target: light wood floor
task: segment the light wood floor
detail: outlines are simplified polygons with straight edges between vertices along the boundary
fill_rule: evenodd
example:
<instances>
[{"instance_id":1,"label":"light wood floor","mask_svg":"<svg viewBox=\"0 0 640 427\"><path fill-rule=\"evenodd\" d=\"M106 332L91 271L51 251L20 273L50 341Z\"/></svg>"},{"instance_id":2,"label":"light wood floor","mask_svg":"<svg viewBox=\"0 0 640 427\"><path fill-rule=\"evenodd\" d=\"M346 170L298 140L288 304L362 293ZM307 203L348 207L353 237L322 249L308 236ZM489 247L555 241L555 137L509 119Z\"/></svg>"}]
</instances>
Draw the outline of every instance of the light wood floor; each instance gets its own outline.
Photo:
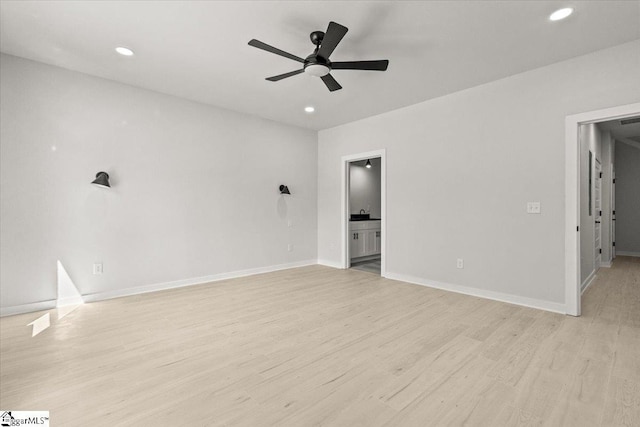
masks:
<instances>
[{"instance_id":1,"label":"light wood floor","mask_svg":"<svg viewBox=\"0 0 640 427\"><path fill-rule=\"evenodd\" d=\"M258 426L431 426L454 425L496 426L535 425L558 426L640 425L640 259L618 257L612 269L602 269L583 299L583 317L575 318L388 280L368 273L313 266L211 284L87 304L58 320L53 310L51 326L33 338L27 324L44 313L14 316L1 319L0 407L6 410L50 410L52 426L204 426L227 425Z\"/></svg>"}]
</instances>

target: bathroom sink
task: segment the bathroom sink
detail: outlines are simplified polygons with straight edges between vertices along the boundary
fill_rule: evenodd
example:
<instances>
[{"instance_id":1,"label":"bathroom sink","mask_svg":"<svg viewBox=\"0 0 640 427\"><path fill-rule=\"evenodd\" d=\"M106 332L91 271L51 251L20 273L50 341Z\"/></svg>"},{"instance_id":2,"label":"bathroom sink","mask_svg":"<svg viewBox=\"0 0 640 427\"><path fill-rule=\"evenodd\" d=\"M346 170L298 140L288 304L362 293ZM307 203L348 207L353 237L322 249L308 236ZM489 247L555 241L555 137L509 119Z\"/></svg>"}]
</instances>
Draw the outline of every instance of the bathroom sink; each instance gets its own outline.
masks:
<instances>
[{"instance_id":1,"label":"bathroom sink","mask_svg":"<svg viewBox=\"0 0 640 427\"><path fill-rule=\"evenodd\" d=\"M353 221L358 221L369 220L370 218L370 214L351 214L351 216L350 220Z\"/></svg>"}]
</instances>

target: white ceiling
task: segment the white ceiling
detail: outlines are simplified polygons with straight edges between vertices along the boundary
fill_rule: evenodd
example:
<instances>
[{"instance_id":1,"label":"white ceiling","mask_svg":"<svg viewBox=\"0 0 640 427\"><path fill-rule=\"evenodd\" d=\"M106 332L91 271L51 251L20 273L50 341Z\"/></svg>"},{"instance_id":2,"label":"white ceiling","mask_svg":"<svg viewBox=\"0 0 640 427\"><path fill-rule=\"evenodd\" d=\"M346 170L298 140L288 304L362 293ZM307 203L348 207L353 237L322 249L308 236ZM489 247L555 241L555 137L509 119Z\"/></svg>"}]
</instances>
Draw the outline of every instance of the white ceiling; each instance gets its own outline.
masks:
<instances>
[{"instance_id":1,"label":"white ceiling","mask_svg":"<svg viewBox=\"0 0 640 427\"><path fill-rule=\"evenodd\" d=\"M304 2L282 1L4 1L0 3L0 50L6 53L241 112L311 129L324 129L388 111L566 59L640 38L640 1L501 1L349 2L327 1ZM247 46L248 40L255 38L301 57L308 56L314 49L308 37L312 30L325 30L330 19L346 26L349 31L330 59L336 61L377 59L390 59L388 72L336 70L332 74L345 89L330 93L318 78L302 74L276 83L265 81L266 77L298 69L299 63ZM576 9L566 21L552 22L547 19L551 12L568 4ZM137 54L129 59L113 52L116 46L130 46ZM308 114L302 110L307 105L315 105L316 113Z\"/></svg>"},{"instance_id":2,"label":"white ceiling","mask_svg":"<svg viewBox=\"0 0 640 427\"><path fill-rule=\"evenodd\" d=\"M614 138L628 143L630 139L636 146L640 147L640 126L640 122L626 124L622 124L620 120L613 120L611 121L603 122L598 124L602 129L610 131ZM624 120L632 119L630 117Z\"/></svg>"}]
</instances>

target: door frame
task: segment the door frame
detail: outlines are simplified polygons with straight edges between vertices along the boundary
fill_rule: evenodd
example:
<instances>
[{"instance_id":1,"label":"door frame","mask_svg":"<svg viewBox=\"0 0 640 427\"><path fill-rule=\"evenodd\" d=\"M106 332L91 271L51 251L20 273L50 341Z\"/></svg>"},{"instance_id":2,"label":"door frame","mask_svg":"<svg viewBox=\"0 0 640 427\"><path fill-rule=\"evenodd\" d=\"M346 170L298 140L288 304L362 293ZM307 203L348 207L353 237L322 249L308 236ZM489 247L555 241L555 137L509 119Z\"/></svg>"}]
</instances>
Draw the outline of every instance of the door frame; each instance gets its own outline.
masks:
<instances>
[{"instance_id":1,"label":"door frame","mask_svg":"<svg viewBox=\"0 0 640 427\"><path fill-rule=\"evenodd\" d=\"M386 200L386 149L377 150L353 154L342 156L341 161L341 226L342 232L341 247L342 261L341 265L344 270L350 267L349 248L348 242L350 210L349 201L349 164L356 161L379 157L381 160L381 276L386 278L386 223L387 219Z\"/></svg>"},{"instance_id":2,"label":"door frame","mask_svg":"<svg viewBox=\"0 0 640 427\"><path fill-rule=\"evenodd\" d=\"M580 317L581 311L580 255L580 233L578 228L580 224L580 162L579 125L619 119L640 115L640 103L635 103L572 115L566 116L565 121L565 309L567 314Z\"/></svg>"}]
</instances>

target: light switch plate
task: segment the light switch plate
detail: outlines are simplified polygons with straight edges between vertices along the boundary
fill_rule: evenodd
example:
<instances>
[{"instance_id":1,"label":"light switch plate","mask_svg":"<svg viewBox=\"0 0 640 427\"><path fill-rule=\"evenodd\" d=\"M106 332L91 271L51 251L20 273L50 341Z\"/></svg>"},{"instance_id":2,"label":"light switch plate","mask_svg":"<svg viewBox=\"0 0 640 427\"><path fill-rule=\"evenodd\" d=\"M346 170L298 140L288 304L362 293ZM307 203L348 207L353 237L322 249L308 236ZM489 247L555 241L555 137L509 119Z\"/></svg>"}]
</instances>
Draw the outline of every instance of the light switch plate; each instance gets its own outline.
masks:
<instances>
[{"instance_id":1,"label":"light switch plate","mask_svg":"<svg viewBox=\"0 0 640 427\"><path fill-rule=\"evenodd\" d=\"M99 275L103 274L103 264L101 263L94 263L93 266L93 274L95 275Z\"/></svg>"},{"instance_id":2,"label":"light switch plate","mask_svg":"<svg viewBox=\"0 0 640 427\"><path fill-rule=\"evenodd\" d=\"M541 206L540 202L527 202L527 213L532 214L540 214L541 212Z\"/></svg>"}]
</instances>

